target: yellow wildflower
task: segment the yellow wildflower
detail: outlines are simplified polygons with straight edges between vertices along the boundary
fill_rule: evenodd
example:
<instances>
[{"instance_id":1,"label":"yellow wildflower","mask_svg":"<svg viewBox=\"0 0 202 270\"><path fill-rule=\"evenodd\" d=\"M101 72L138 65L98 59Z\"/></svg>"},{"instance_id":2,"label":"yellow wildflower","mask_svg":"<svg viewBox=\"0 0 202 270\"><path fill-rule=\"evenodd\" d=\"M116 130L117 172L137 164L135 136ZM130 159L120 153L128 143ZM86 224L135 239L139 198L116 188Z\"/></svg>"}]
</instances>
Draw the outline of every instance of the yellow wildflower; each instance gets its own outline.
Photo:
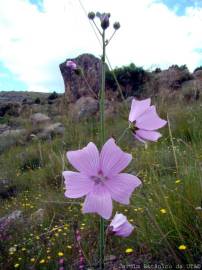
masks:
<instances>
[{"instance_id":1,"label":"yellow wildflower","mask_svg":"<svg viewBox=\"0 0 202 270\"><path fill-rule=\"evenodd\" d=\"M41 264L44 264L45 262L45 260L43 259L42 260L41 259L39 263Z\"/></svg>"},{"instance_id":2,"label":"yellow wildflower","mask_svg":"<svg viewBox=\"0 0 202 270\"><path fill-rule=\"evenodd\" d=\"M163 214L166 214L167 213L166 209L162 208L161 210L160 208L160 212Z\"/></svg>"},{"instance_id":3,"label":"yellow wildflower","mask_svg":"<svg viewBox=\"0 0 202 270\"><path fill-rule=\"evenodd\" d=\"M129 254L133 252L133 249L131 248L127 248L125 251L125 253Z\"/></svg>"},{"instance_id":4,"label":"yellow wildflower","mask_svg":"<svg viewBox=\"0 0 202 270\"><path fill-rule=\"evenodd\" d=\"M64 256L64 253L62 252L58 252L58 256L60 257Z\"/></svg>"},{"instance_id":5,"label":"yellow wildflower","mask_svg":"<svg viewBox=\"0 0 202 270\"><path fill-rule=\"evenodd\" d=\"M178 179L174 182L177 184L178 184L182 181Z\"/></svg>"},{"instance_id":6,"label":"yellow wildflower","mask_svg":"<svg viewBox=\"0 0 202 270\"><path fill-rule=\"evenodd\" d=\"M20 265L21 264L17 263L14 265L14 268L18 268Z\"/></svg>"},{"instance_id":7,"label":"yellow wildflower","mask_svg":"<svg viewBox=\"0 0 202 270\"><path fill-rule=\"evenodd\" d=\"M178 249L181 250L186 250L187 249L186 245L183 245L183 244L179 246Z\"/></svg>"}]
</instances>

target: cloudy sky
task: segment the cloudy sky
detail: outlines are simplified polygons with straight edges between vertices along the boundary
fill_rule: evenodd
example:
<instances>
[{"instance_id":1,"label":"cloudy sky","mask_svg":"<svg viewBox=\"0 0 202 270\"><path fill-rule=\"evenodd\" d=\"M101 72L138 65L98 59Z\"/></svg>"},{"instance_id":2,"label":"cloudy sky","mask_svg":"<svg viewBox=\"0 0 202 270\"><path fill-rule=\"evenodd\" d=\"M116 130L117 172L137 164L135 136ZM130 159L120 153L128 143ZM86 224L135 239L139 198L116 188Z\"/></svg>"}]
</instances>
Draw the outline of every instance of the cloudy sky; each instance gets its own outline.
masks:
<instances>
[{"instance_id":1,"label":"cloudy sky","mask_svg":"<svg viewBox=\"0 0 202 270\"><path fill-rule=\"evenodd\" d=\"M101 55L101 48L91 25L85 13L90 11L111 12L111 25L115 21L120 21L121 27L107 48L107 54L112 67L126 65L132 62L147 69L152 69L156 67L166 68L173 64L181 65L186 64L191 71L202 64L202 0L87 0L0 0L0 90L55 91L63 92L64 88L62 79L59 69L59 64L63 62L68 58L73 58L82 53L91 53L97 56ZM108 29L108 37L112 30Z\"/></svg>"}]
</instances>

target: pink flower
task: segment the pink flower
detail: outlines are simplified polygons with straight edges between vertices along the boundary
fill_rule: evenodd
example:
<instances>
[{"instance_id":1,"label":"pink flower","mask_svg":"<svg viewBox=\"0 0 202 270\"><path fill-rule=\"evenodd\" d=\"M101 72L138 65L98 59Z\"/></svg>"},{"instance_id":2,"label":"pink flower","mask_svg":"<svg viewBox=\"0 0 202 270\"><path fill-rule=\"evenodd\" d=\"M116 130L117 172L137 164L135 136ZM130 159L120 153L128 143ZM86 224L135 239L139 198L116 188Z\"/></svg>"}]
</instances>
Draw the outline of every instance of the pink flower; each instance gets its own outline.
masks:
<instances>
[{"instance_id":1,"label":"pink flower","mask_svg":"<svg viewBox=\"0 0 202 270\"><path fill-rule=\"evenodd\" d=\"M112 199L123 204L129 204L129 199L134 189L142 183L137 177L130 174L120 172L128 166L132 159L132 155L124 152L116 145L115 141L111 138L103 146L100 154L95 144L91 142L81 150L71 151L67 152L67 158L73 167L75 168L80 172L64 171L63 175L65 179L65 183L66 189L65 196L69 198L78 198L86 196L83 207L83 213L96 213L106 219L110 219L112 212Z\"/></svg>"},{"instance_id":2,"label":"pink flower","mask_svg":"<svg viewBox=\"0 0 202 270\"><path fill-rule=\"evenodd\" d=\"M139 101L134 98L132 101L131 109L129 115L129 120L131 127L132 131L134 132L134 136L140 141L142 142L149 141L157 141L161 136L162 135L158 132L156 130L166 125L167 121L164 120L160 118L157 114L155 106L150 106L151 102L150 98L140 101Z\"/></svg>"},{"instance_id":3,"label":"pink flower","mask_svg":"<svg viewBox=\"0 0 202 270\"><path fill-rule=\"evenodd\" d=\"M134 226L133 226L129 223L127 219L124 215L120 213L121 214L116 213L116 214L111 222L109 226L111 233L112 231L115 235L123 237L128 237L132 232L134 228Z\"/></svg>"},{"instance_id":4,"label":"pink flower","mask_svg":"<svg viewBox=\"0 0 202 270\"><path fill-rule=\"evenodd\" d=\"M70 60L66 62L66 66L73 70L75 70L77 67L76 63Z\"/></svg>"}]
</instances>

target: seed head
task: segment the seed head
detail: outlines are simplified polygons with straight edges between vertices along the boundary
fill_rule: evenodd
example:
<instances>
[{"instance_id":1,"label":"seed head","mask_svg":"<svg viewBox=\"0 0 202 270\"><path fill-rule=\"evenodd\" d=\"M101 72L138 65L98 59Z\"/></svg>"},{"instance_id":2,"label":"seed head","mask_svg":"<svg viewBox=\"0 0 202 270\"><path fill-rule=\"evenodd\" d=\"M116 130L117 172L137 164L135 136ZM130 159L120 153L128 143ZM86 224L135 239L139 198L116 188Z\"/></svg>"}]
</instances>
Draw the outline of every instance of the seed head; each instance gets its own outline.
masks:
<instances>
[{"instance_id":1,"label":"seed head","mask_svg":"<svg viewBox=\"0 0 202 270\"><path fill-rule=\"evenodd\" d=\"M88 17L90 20L94 20L95 16L95 13L94 12L90 12L88 13Z\"/></svg>"},{"instance_id":2,"label":"seed head","mask_svg":"<svg viewBox=\"0 0 202 270\"><path fill-rule=\"evenodd\" d=\"M113 25L113 27L116 31L117 30L120 28L120 23L119 22L115 22Z\"/></svg>"}]
</instances>

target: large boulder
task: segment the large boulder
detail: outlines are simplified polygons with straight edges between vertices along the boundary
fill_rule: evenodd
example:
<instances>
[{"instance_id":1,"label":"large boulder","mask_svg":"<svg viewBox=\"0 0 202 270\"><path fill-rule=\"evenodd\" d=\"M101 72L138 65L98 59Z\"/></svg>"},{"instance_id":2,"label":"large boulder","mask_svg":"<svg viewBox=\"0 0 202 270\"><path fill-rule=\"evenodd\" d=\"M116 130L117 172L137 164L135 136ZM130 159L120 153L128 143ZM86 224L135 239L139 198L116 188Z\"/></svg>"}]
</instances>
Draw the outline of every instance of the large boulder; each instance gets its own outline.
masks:
<instances>
[{"instance_id":1,"label":"large boulder","mask_svg":"<svg viewBox=\"0 0 202 270\"><path fill-rule=\"evenodd\" d=\"M31 115L30 119L34 127L38 126L45 125L49 124L51 120L50 119L49 117L44 114L40 113L35 113Z\"/></svg>"},{"instance_id":2,"label":"large boulder","mask_svg":"<svg viewBox=\"0 0 202 270\"><path fill-rule=\"evenodd\" d=\"M60 64L60 68L64 82L65 88L65 93L68 101L70 102L74 102L78 99L82 97L87 96L95 97L98 93L100 88L101 78L101 60L91 54L83 54L74 59L67 59L64 63ZM75 72L75 70L72 70L66 66L66 62L69 60L73 60L76 64L78 68L82 72Z\"/></svg>"},{"instance_id":3,"label":"large boulder","mask_svg":"<svg viewBox=\"0 0 202 270\"><path fill-rule=\"evenodd\" d=\"M77 100L75 104L72 104L70 108L70 112L73 118L78 121L78 120L85 119L91 116L96 114L98 110L99 106L98 101L95 99L91 97L81 97L81 98Z\"/></svg>"}]
</instances>

